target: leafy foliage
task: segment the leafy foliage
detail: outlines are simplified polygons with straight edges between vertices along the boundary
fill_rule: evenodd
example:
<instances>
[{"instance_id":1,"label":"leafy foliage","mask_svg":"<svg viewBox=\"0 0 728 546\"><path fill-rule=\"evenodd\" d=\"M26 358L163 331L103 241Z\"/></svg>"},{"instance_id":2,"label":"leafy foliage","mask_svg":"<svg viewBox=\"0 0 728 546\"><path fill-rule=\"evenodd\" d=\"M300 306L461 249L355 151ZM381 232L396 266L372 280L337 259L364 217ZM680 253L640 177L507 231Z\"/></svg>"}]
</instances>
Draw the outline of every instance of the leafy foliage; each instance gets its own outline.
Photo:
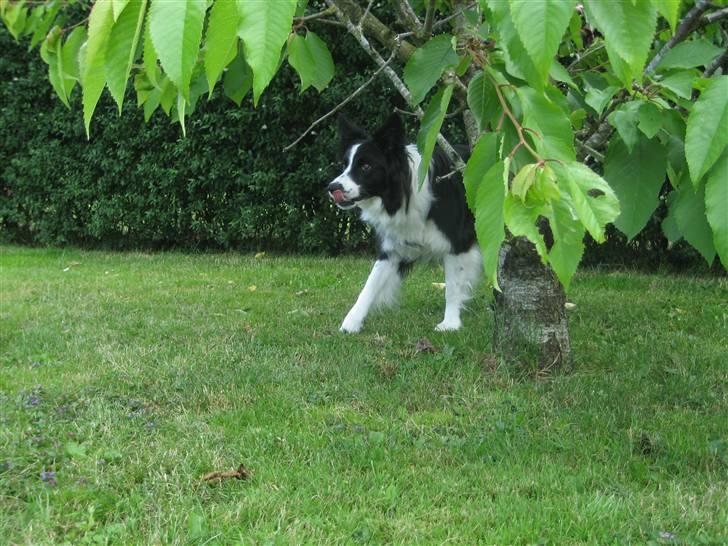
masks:
<instances>
[{"instance_id":1,"label":"leafy foliage","mask_svg":"<svg viewBox=\"0 0 728 546\"><path fill-rule=\"evenodd\" d=\"M86 129L105 85L120 106L130 69L138 99L148 120L158 107L185 126L185 117L195 112L199 96L212 92L221 78L224 93L239 104L252 87L255 107L286 58L299 75L302 93L311 85L320 92L329 87L335 68L327 45L308 27L324 16L336 13L353 34L368 32L389 48L403 38L411 42L402 74L417 113L423 116L417 142L424 161L418 177L423 180L444 120L454 104L471 109L480 131L492 131L488 137L481 137L464 171L467 196L483 234L484 259L490 280L502 238L496 224L530 240L566 287L583 255L585 233L598 242L608 239L611 222L631 240L654 221L655 211L667 205L663 228L672 241L687 240L710 263L717 253L726 264L725 185L721 180L728 141L728 67L724 53L728 40L720 30L724 0L714 3L674 0L604 1L544 0L485 0L459 7L437 2L441 13L452 16L424 29L414 27L394 40L388 26L377 19L378 32L365 19L353 21L352 1L326 0L329 9L312 13L321 3L290 0L259 2L221 0L180 2L99 0L92 6L87 35L75 31L63 39L64 21L57 0L32 5L2 0L0 14L13 37L30 36L32 44L44 39L40 54L49 66L50 83L67 104L77 79L82 85ZM482 198L483 182L495 164L503 166L504 189ZM413 13L432 23L432 3L412 2ZM144 20L142 65L135 64ZM415 107L430 95L424 114ZM391 13L376 14L391 22Z\"/></svg>"}]
</instances>

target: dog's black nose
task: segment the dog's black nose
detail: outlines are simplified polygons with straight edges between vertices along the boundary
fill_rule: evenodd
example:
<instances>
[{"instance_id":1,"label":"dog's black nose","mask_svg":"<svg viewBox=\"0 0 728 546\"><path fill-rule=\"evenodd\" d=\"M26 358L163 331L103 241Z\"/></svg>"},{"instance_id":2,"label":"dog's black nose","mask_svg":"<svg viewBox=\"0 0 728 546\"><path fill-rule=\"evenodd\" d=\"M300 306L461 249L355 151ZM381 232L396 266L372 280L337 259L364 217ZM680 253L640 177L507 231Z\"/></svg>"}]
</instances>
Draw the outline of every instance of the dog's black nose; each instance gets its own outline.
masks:
<instances>
[{"instance_id":1,"label":"dog's black nose","mask_svg":"<svg viewBox=\"0 0 728 546\"><path fill-rule=\"evenodd\" d=\"M332 193L337 190L342 190L343 192L343 185L337 182L333 182L329 184L327 188L328 192Z\"/></svg>"}]
</instances>

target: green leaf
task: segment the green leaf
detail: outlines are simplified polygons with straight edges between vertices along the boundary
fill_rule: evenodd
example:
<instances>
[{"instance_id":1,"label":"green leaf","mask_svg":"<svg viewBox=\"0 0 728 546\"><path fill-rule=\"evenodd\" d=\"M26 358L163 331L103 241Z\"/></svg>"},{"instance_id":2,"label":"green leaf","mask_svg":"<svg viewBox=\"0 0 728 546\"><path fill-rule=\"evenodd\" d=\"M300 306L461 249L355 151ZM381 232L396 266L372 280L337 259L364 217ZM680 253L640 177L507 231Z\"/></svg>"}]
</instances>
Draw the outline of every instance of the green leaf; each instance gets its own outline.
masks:
<instances>
[{"instance_id":1,"label":"green leaf","mask_svg":"<svg viewBox=\"0 0 728 546\"><path fill-rule=\"evenodd\" d=\"M549 74L550 77L559 82L565 83L573 89L578 89L578 87L567 70L559 61L555 59L550 69Z\"/></svg>"},{"instance_id":2,"label":"green leaf","mask_svg":"<svg viewBox=\"0 0 728 546\"><path fill-rule=\"evenodd\" d=\"M571 161L575 159L574 137L570 121L566 113L543 94L526 87L517 89L523 111L523 126L535 131L537 135L532 135L536 149L543 159L556 159L562 161Z\"/></svg>"},{"instance_id":3,"label":"green leaf","mask_svg":"<svg viewBox=\"0 0 728 546\"><path fill-rule=\"evenodd\" d=\"M607 119L612 126L615 127L630 153L631 153L638 140L639 137L637 125L639 111L643 101L631 101L621 105L618 109L610 114Z\"/></svg>"},{"instance_id":4,"label":"green leaf","mask_svg":"<svg viewBox=\"0 0 728 546\"><path fill-rule=\"evenodd\" d=\"M489 124L495 125L494 121L500 110L500 104L494 87L492 83L484 73L480 70L471 80L468 86L467 97L468 105L478 122L480 131L485 131Z\"/></svg>"},{"instance_id":5,"label":"green leaf","mask_svg":"<svg viewBox=\"0 0 728 546\"><path fill-rule=\"evenodd\" d=\"M668 22L674 34L676 29L678 17L680 9L681 0L652 0L657 10Z\"/></svg>"},{"instance_id":6,"label":"green leaf","mask_svg":"<svg viewBox=\"0 0 728 546\"><path fill-rule=\"evenodd\" d=\"M521 168L512 180L511 187L511 192L514 197L516 197L525 202L526 195L533 184L535 183L537 166L535 163L530 163Z\"/></svg>"},{"instance_id":7,"label":"green leaf","mask_svg":"<svg viewBox=\"0 0 728 546\"><path fill-rule=\"evenodd\" d=\"M178 92L177 98L176 111L176 115L182 129L183 137L186 137L186 127L185 122L186 106L187 104L182 94Z\"/></svg>"},{"instance_id":8,"label":"green leaf","mask_svg":"<svg viewBox=\"0 0 728 546\"><path fill-rule=\"evenodd\" d=\"M226 96L235 102L237 106L240 106L242 100L251 89L253 81L253 74L245 59L242 54L239 54L228 67L225 73L223 81L223 89Z\"/></svg>"},{"instance_id":9,"label":"green leaf","mask_svg":"<svg viewBox=\"0 0 728 546\"><path fill-rule=\"evenodd\" d=\"M441 77L446 68L457 66L459 59L453 48L451 35L443 34L430 39L425 45L417 49L408 60L403 73L404 80L412 95L413 104L419 104Z\"/></svg>"},{"instance_id":10,"label":"green leaf","mask_svg":"<svg viewBox=\"0 0 728 546\"><path fill-rule=\"evenodd\" d=\"M178 95L178 91L167 75L165 75L161 84L160 104L165 114L170 115L173 104Z\"/></svg>"},{"instance_id":11,"label":"green leaf","mask_svg":"<svg viewBox=\"0 0 728 546\"><path fill-rule=\"evenodd\" d=\"M621 213L613 224L631 240L644 227L659 203L659 193L665 178L667 161L665 148L656 140L649 140L640 134L634 149L630 152L621 139L616 137L611 140L604 164L604 176L617 195L621 206Z\"/></svg>"},{"instance_id":12,"label":"green leaf","mask_svg":"<svg viewBox=\"0 0 728 546\"><path fill-rule=\"evenodd\" d=\"M150 26L149 15L148 13L146 20L144 35L143 52L143 63L146 74L149 80L153 85L158 87L160 86L159 81L161 77L161 71L157 63L157 54L152 41L150 31Z\"/></svg>"},{"instance_id":13,"label":"green leaf","mask_svg":"<svg viewBox=\"0 0 728 546\"><path fill-rule=\"evenodd\" d=\"M241 17L238 29L238 35L243 41L246 60L253 73L253 99L256 106L262 93L269 84L278 69L282 48L288 38L296 8L296 0L283 0L259 2L253 2L245 0L238 0L238 9Z\"/></svg>"},{"instance_id":14,"label":"green leaf","mask_svg":"<svg viewBox=\"0 0 728 546\"><path fill-rule=\"evenodd\" d=\"M699 38L694 40L681 42L667 52L655 69L659 71L679 68L684 69L698 67L707 65L716 57L723 53L724 49L717 46L704 38Z\"/></svg>"},{"instance_id":15,"label":"green leaf","mask_svg":"<svg viewBox=\"0 0 728 546\"><path fill-rule=\"evenodd\" d=\"M609 42L604 42L604 44L613 73L618 78L625 88L629 89L632 88L633 81L635 78L635 74L633 69L626 60L621 57L617 51L613 48ZM640 77L641 71L636 74Z\"/></svg>"},{"instance_id":16,"label":"green leaf","mask_svg":"<svg viewBox=\"0 0 728 546\"><path fill-rule=\"evenodd\" d=\"M699 74L693 70L684 70L677 72L671 73L655 83L659 86L669 90L679 97L691 101L692 95L693 84Z\"/></svg>"},{"instance_id":17,"label":"green leaf","mask_svg":"<svg viewBox=\"0 0 728 546\"><path fill-rule=\"evenodd\" d=\"M417 136L417 143L418 149L421 155L421 161L418 170L418 178L420 186L425 178L429 169L430 163L439 132L445 116L453 91L453 85L448 85L441 88L431 100L425 112L421 122L421 126Z\"/></svg>"},{"instance_id":18,"label":"green leaf","mask_svg":"<svg viewBox=\"0 0 728 546\"><path fill-rule=\"evenodd\" d=\"M575 45L579 50L584 48L583 40L581 35L581 31L583 24L582 19L580 13L575 9L569 23L569 30L570 36Z\"/></svg>"},{"instance_id":19,"label":"green leaf","mask_svg":"<svg viewBox=\"0 0 728 546\"><path fill-rule=\"evenodd\" d=\"M118 20L120 15L128 4L130 0L112 0L112 4L114 21Z\"/></svg>"},{"instance_id":20,"label":"green leaf","mask_svg":"<svg viewBox=\"0 0 728 546\"><path fill-rule=\"evenodd\" d=\"M217 0L213 5L209 19L205 38L204 63L209 89L211 94L215 84L225 68L236 55L238 39L237 34L240 16L238 10L236 0Z\"/></svg>"},{"instance_id":21,"label":"green leaf","mask_svg":"<svg viewBox=\"0 0 728 546\"><path fill-rule=\"evenodd\" d=\"M576 0L509 0L512 21L520 39L539 74L543 83L546 82L562 37L567 28L576 3Z\"/></svg>"},{"instance_id":22,"label":"green leaf","mask_svg":"<svg viewBox=\"0 0 728 546\"><path fill-rule=\"evenodd\" d=\"M93 6L89 17L88 32L88 38L85 49L85 57L81 79L83 90L83 99L84 121L87 137L90 137L90 122L97 103L106 83L105 74L105 58L107 46L113 25L113 15L112 4L110 0L98 0Z\"/></svg>"},{"instance_id":23,"label":"green leaf","mask_svg":"<svg viewBox=\"0 0 728 546\"><path fill-rule=\"evenodd\" d=\"M506 194L508 171L508 160L496 162L487 172L479 185L477 193L475 215L475 226L478 240L482 251L485 276L495 289L500 290L498 285L497 274L500 248L505 237L504 220L504 201Z\"/></svg>"},{"instance_id":24,"label":"green leaf","mask_svg":"<svg viewBox=\"0 0 728 546\"><path fill-rule=\"evenodd\" d=\"M53 24L60 9L62 4L59 0L55 0L48 6L38 26L33 33L30 44L30 49L32 49L39 43L46 38L49 30Z\"/></svg>"},{"instance_id":25,"label":"green leaf","mask_svg":"<svg viewBox=\"0 0 728 546\"><path fill-rule=\"evenodd\" d=\"M568 190L576 215L595 241L602 243L605 239L604 230L606 225L615 221L620 213L619 200L610 186L605 180L587 166L577 162L571 162L562 167L555 167L556 172L560 174L559 178L563 180L565 175Z\"/></svg>"},{"instance_id":26,"label":"green leaf","mask_svg":"<svg viewBox=\"0 0 728 546\"><path fill-rule=\"evenodd\" d=\"M639 110L638 118L639 120L638 127L649 140L655 136L662 126L662 113L658 107L653 103L649 102L644 102Z\"/></svg>"},{"instance_id":27,"label":"green leaf","mask_svg":"<svg viewBox=\"0 0 728 546\"><path fill-rule=\"evenodd\" d=\"M111 32L105 56L105 73L108 87L118 106L120 114L122 110L123 100L129 74L137 52L137 48L146 11L147 0L131 0L126 2L123 10L117 17Z\"/></svg>"},{"instance_id":28,"label":"green leaf","mask_svg":"<svg viewBox=\"0 0 728 546\"><path fill-rule=\"evenodd\" d=\"M577 269L582 257L584 249L584 228L574 216L568 194L564 193L561 200L554 201L546 214L554 239L554 243L548 254L548 260L551 267L567 291L571 280Z\"/></svg>"},{"instance_id":29,"label":"green leaf","mask_svg":"<svg viewBox=\"0 0 728 546\"><path fill-rule=\"evenodd\" d=\"M70 97L72 91L76 84L80 80L79 55L79 51L86 38L86 30L82 27L76 27L70 34L62 47L61 56L61 60L62 66L60 71L60 75L66 97Z\"/></svg>"},{"instance_id":30,"label":"green leaf","mask_svg":"<svg viewBox=\"0 0 728 546\"><path fill-rule=\"evenodd\" d=\"M326 88L334 75L334 63L327 46L315 33L309 31L305 39L299 35L295 35L288 43L288 61L299 74L301 81L301 94L312 85L320 92Z\"/></svg>"},{"instance_id":31,"label":"green leaf","mask_svg":"<svg viewBox=\"0 0 728 546\"><path fill-rule=\"evenodd\" d=\"M493 13L499 38L498 42L503 51L507 72L513 76L527 81L537 92L543 89L544 80L541 75L541 69L535 66L532 59L523 44L513 23L507 0L489 0L488 4Z\"/></svg>"},{"instance_id":32,"label":"green leaf","mask_svg":"<svg viewBox=\"0 0 728 546\"><path fill-rule=\"evenodd\" d=\"M483 133L479 138L467 163L463 175L463 181L466 192L466 199L469 207L473 212L476 208L476 198L479 185L488 170L494 165L497 160L497 133Z\"/></svg>"},{"instance_id":33,"label":"green leaf","mask_svg":"<svg viewBox=\"0 0 728 546\"><path fill-rule=\"evenodd\" d=\"M622 1L585 0L584 4L589 21L593 24L604 34L607 44L630 66L633 76L640 80L647 57L651 47L656 26L657 14L655 8L652 3L645 0L640 0L636 2Z\"/></svg>"},{"instance_id":34,"label":"green leaf","mask_svg":"<svg viewBox=\"0 0 728 546\"><path fill-rule=\"evenodd\" d=\"M614 86L610 86L603 89L599 89L594 87L590 87L587 92L585 98L585 102L595 110L598 115L600 115L604 109L619 89Z\"/></svg>"},{"instance_id":35,"label":"green leaf","mask_svg":"<svg viewBox=\"0 0 728 546\"><path fill-rule=\"evenodd\" d=\"M67 455L72 459L82 459L87 457L86 448L81 444L73 442L67 442L64 447Z\"/></svg>"},{"instance_id":36,"label":"green leaf","mask_svg":"<svg viewBox=\"0 0 728 546\"><path fill-rule=\"evenodd\" d=\"M660 225L663 233L669 242L673 244L682 239L682 235L676 221L674 212L670 206L677 194L673 190L667 197L666 202L668 206L668 213Z\"/></svg>"},{"instance_id":37,"label":"green leaf","mask_svg":"<svg viewBox=\"0 0 728 546\"><path fill-rule=\"evenodd\" d=\"M535 181L528 191L526 198L526 204L530 206L537 206L555 200L561 199L561 193L557 183L556 175L551 167L547 163L536 171Z\"/></svg>"},{"instance_id":38,"label":"green leaf","mask_svg":"<svg viewBox=\"0 0 728 546\"><path fill-rule=\"evenodd\" d=\"M49 80L54 90L66 107L70 107L61 76L62 72L62 62L61 53L62 53L60 41L61 31L60 27L56 26L51 31L41 45L40 52L41 57L48 65L49 70L48 72Z\"/></svg>"},{"instance_id":39,"label":"green leaf","mask_svg":"<svg viewBox=\"0 0 728 546\"><path fill-rule=\"evenodd\" d=\"M542 260L546 260L548 253L543 237L536 224L539 216L546 216L546 209L541 206L528 206L510 194L505 195L504 210L504 220L506 225L513 236L523 236L533 243L538 253Z\"/></svg>"},{"instance_id":40,"label":"green leaf","mask_svg":"<svg viewBox=\"0 0 728 546\"><path fill-rule=\"evenodd\" d=\"M728 152L725 152L713 167L708 175L705 187L705 203L707 220L713 232L713 242L722 263L728 270Z\"/></svg>"},{"instance_id":41,"label":"green leaf","mask_svg":"<svg viewBox=\"0 0 728 546\"><path fill-rule=\"evenodd\" d=\"M185 99L189 99L189 87L193 69L197 61L207 5L206 0L189 0L183 1L153 0L150 12L150 35L162 67L169 78Z\"/></svg>"},{"instance_id":42,"label":"green leaf","mask_svg":"<svg viewBox=\"0 0 728 546\"><path fill-rule=\"evenodd\" d=\"M709 265L714 261L716 251L713 241L713 233L706 217L706 201L705 194L706 186L701 184L697 193L690 184L682 184L675 192L674 199L670 200L671 211L674 215L679 229L685 240L699 252Z\"/></svg>"},{"instance_id":43,"label":"green leaf","mask_svg":"<svg viewBox=\"0 0 728 546\"><path fill-rule=\"evenodd\" d=\"M685 145L685 149L690 175L695 186L716 161L728 144L728 74L712 78L694 105L693 109L688 118Z\"/></svg>"}]
</instances>

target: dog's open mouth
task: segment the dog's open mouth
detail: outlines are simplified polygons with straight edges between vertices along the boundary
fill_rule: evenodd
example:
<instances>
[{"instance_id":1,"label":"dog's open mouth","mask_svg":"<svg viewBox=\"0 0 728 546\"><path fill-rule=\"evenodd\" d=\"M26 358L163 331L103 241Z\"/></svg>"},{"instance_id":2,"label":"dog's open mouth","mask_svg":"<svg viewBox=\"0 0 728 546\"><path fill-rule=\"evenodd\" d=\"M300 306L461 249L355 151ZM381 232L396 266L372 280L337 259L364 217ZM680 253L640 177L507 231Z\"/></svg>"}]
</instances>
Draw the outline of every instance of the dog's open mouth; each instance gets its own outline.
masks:
<instances>
[{"instance_id":1,"label":"dog's open mouth","mask_svg":"<svg viewBox=\"0 0 728 546\"><path fill-rule=\"evenodd\" d=\"M345 195L343 191L339 189L330 192L331 198L338 207L344 209L352 208L356 203L352 200L347 200Z\"/></svg>"}]
</instances>

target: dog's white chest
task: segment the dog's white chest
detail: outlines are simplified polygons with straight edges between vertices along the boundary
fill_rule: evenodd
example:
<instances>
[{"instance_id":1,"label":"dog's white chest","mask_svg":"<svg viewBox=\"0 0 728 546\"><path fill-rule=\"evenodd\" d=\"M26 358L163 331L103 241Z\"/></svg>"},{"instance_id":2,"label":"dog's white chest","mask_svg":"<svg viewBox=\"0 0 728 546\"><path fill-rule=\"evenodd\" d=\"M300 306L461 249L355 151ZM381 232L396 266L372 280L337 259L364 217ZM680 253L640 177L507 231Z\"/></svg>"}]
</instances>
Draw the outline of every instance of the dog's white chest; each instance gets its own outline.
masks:
<instances>
[{"instance_id":1,"label":"dog's white chest","mask_svg":"<svg viewBox=\"0 0 728 546\"><path fill-rule=\"evenodd\" d=\"M409 261L425 258L439 258L451 252L451 244L441 231L437 227L433 221L426 218L428 210L424 210L420 207L412 206L407 210L401 210L393 215L388 214L380 207L373 203L373 207L362 207L362 219L373 227L381 241L381 251L390 254L395 254Z\"/></svg>"}]
</instances>

